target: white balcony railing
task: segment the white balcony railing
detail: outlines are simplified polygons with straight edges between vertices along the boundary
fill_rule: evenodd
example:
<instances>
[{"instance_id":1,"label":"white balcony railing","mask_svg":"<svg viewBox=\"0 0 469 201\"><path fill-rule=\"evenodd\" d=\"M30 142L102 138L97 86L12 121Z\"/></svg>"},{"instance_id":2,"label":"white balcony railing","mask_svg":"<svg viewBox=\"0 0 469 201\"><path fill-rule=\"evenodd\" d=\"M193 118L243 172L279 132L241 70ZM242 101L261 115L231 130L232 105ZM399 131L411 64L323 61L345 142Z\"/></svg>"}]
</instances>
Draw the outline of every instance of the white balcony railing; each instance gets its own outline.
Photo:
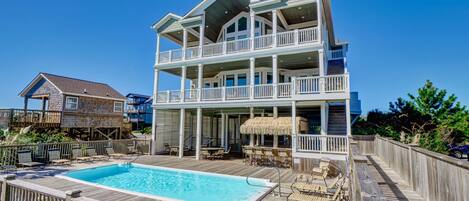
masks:
<instances>
[{"instance_id":1,"label":"white balcony railing","mask_svg":"<svg viewBox=\"0 0 469 201\"><path fill-rule=\"evenodd\" d=\"M252 44L252 38L241 39L232 41L228 41L200 46L185 48L185 57L182 49L173 50L161 52L159 53L158 62L159 64L175 62L185 60L191 60L203 57L210 57L222 55L231 54L256 50L274 48L274 42L276 39L276 46L281 47L313 43L318 42L318 34L317 27L284 32L280 32L275 35L272 34L254 37L254 48L251 48Z\"/></svg>"},{"instance_id":2,"label":"white balcony railing","mask_svg":"<svg viewBox=\"0 0 469 201\"><path fill-rule=\"evenodd\" d=\"M338 136L324 135L326 136L308 134L304 135L297 135L297 141L296 148L297 146L297 151L302 152L308 152L329 153L347 153L348 147L348 136Z\"/></svg>"},{"instance_id":3,"label":"white balcony railing","mask_svg":"<svg viewBox=\"0 0 469 201\"><path fill-rule=\"evenodd\" d=\"M323 93L347 93L349 90L349 78L348 74L343 74L341 75L334 75L319 77L307 77L293 78L293 83L266 84L256 85L252 87L249 85L241 86L210 88L203 88L200 94L201 96L200 101L206 102L215 101L246 100L251 99L251 94L253 99L272 99L276 97L280 99L291 98L296 98L293 96L298 96L319 95ZM178 90L167 91L158 93L157 103L165 103L182 102L181 98L184 93L184 99L183 102L199 102L199 93L198 89L189 89L182 93Z\"/></svg>"},{"instance_id":4,"label":"white balcony railing","mask_svg":"<svg viewBox=\"0 0 469 201\"><path fill-rule=\"evenodd\" d=\"M274 85L270 84L263 84L261 85L255 85L254 88L254 97L257 98L272 98L274 94Z\"/></svg>"},{"instance_id":5,"label":"white balcony railing","mask_svg":"<svg viewBox=\"0 0 469 201\"><path fill-rule=\"evenodd\" d=\"M250 87L248 86L236 86L234 87L226 87L225 90L225 94L226 100L234 100L245 99L249 99L250 97Z\"/></svg>"}]
</instances>

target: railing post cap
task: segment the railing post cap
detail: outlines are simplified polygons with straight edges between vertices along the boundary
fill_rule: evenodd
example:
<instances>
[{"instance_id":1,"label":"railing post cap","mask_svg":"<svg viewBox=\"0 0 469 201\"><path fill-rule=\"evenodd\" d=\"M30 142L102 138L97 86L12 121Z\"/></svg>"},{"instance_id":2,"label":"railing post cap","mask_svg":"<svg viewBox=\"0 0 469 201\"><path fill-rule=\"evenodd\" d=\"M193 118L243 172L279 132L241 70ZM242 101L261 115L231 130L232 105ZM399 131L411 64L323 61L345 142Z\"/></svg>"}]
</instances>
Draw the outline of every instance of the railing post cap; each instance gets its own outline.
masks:
<instances>
[{"instance_id":1,"label":"railing post cap","mask_svg":"<svg viewBox=\"0 0 469 201\"><path fill-rule=\"evenodd\" d=\"M83 191L80 190L68 190L70 191L65 191L66 196L70 196L71 198L75 198L80 197L80 193Z\"/></svg>"}]
</instances>

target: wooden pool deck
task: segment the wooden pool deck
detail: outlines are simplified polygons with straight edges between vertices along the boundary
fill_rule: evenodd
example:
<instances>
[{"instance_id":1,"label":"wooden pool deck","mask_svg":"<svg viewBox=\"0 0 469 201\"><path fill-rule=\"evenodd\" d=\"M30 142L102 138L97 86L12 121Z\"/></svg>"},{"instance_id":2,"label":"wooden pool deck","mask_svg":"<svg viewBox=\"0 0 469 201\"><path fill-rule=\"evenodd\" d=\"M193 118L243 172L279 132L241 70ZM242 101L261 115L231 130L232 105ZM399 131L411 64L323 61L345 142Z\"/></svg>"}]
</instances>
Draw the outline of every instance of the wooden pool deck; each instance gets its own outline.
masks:
<instances>
[{"instance_id":1,"label":"wooden pool deck","mask_svg":"<svg viewBox=\"0 0 469 201\"><path fill-rule=\"evenodd\" d=\"M149 201L153 199L123 192L111 190L75 182L53 176L73 169L96 166L100 166L125 161L108 161L106 162L98 162L73 164L72 167L50 166L43 169L25 170L17 171L18 179L52 189L55 189L63 192L73 190L80 190L83 197L89 198L102 201ZM213 161L207 160L196 161L192 156L181 159L173 156L139 156L135 163L163 167L206 172L245 177L251 174L251 177L270 180L274 183L277 183L278 175L276 171L270 168L249 166L244 165L241 159L233 160L217 160ZM371 175L378 184L385 197L386 200L405 200L418 201L423 200L420 196L410 189L408 185L391 169L386 166L380 159L374 156L368 156ZM291 169L280 169L282 192L282 197L275 197L272 192L261 200L266 201L286 201L288 196L291 192L290 186L294 181L297 176ZM278 187L273 191L278 193Z\"/></svg>"},{"instance_id":2,"label":"wooden pool deck","mask_svg":"<svg viewBox=\"0 0 469 201\"><path fill-rule=\"evenodd\" d=\"M186 158L180 159L176 157L166 156L141 156L134 162L141 164L180 169L199 171L222 174L245 177L249 175L253 178L268 179L277 184L278 176L275 170L269 168L248 166L244 165L241 160L218 161L212 161L204 160L198 161L193 158ZM71 181L53 176L54 175L66 171L71 168L53 167L47 167L46 169L33 171L22 173L23 180L46 187L62 191L75 190L82 190L81 196L102 201L146 201L155 199L147 198L121 192L101 188ZM289 186L297 176L289 169L280 169L283 195L280 199L268 194L263 200L267 201L286 200L286 196L291 193ZM104 163L80 164L72 168L77 168L89 166L100 166L111 162Z\"/></svg>"}]
</instances>

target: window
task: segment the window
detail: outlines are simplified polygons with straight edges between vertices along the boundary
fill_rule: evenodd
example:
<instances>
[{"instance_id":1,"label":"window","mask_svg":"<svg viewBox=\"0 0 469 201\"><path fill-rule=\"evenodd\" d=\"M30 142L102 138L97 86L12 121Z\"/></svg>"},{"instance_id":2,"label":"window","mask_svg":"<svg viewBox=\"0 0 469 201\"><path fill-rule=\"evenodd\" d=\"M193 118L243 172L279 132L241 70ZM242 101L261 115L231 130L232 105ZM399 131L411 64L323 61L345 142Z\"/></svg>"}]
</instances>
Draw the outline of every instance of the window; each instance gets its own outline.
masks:
<instances>
[{"instance_id":1,"label":"window","mask_svg":"<svg viewBox=\"0 0 469 201\"><path fill-rule=\"evenodd\" d=\"M267 75L267 84L272 84L273 80L272 82L273 78L272 72L268 72Z\"/></svg>"},{"instance_id":2,"label":"window","mask_svg":"<svg viewBox=\"0 0 469 201\"><path fill-rule=\"evenodd\" d=\"M123 102L121 102L115 101L114 104L114 110L113 108L114 112L122 112L123 110Z\"/></svg>"},{"instance_id":3,"label":"window","mask_svg":"<svg viewBox=\"0 0 469 201\"><path fill-rule=\"evenodd\" d=\"M78 109L78 97L66 97L66 99L65 108L70 110L74 110Z\"/></svg>"},{"instance_id":4,"label":"window","mask_svg":"<svg viewBox=\"0 0 469 201\"><path fill-rule=\"evenodd\" d=\"M247 83L247 78L246 74L239 74L238 77L238 82L237 86L245 86Z\"/></svg>"},{"instance_id":5,"label":"window","mask_svg":"<svg viewBox=\"0 0 469 201\"><path fill-rule=\"evenodd\" d=\"M218 86L218 82L214 82L213 84L213 88L217 88Z\"/></svg>"},{"instance_id":6,"label":"window","mask_svg":"<svg viewBox=\"0 0 469 201\"><path fill-rule=\"evenodd\" d=\"M259 21L255 21L255 28L259 28L260 26L260 22Z\"/></svg>"},{"instance_id":7,"label":"window","mask_svg":"<svg viewBox=\"0 0 469 201\"><path fill-rule=\"evenodd\" d=\"M235 23L234 23L227 28L227 33L234 33L236 31L235 27Z\"/></svg>"},{"instance_id":8,"label":"window","mask_svg":"<svg viewBox=\"0 0 469 201\"><path fill-rule=\"evenodd\" d=\"M257 72L255 74L255 85L259 85L260 83L260 74L261 73Z\"/></svg>"},{"instance_id":9,"label":"window","mask_svg":"<svg viewBox=\"0 0 469 201\"><path fill-rule=\"evenodd\" d=\"M234 75L227 75L226 78L226 82L225 86L228 87L234 86Z\"/></svg>"},{"instance_id":10,"label":"window","mask_svg":"<svg viewBox=\"0 0 469 201\"><path fill-rule=\"evenodd\" d=\"M241 17L238 21L238 31L243 31L247 30L247 18L245 17Z\"/></svg>"},{"instance_id":11,"label":"window","mask_svg":"<svg viewBox=\"0 0 469 201\"><path fill-rule=\"evenodd\" d=\"M210 83L205 83L204 88L210 88Z\"/></svg>"},{"instance_id":12,"label":"window","mask_svg":"<svg viewBox=\"0 0 469 201\"><path fill-rule=\"evenodd\" d=\"M228 37L226 41L233 41L237 39L234 37Z\"/></svg>"}]
</instances>

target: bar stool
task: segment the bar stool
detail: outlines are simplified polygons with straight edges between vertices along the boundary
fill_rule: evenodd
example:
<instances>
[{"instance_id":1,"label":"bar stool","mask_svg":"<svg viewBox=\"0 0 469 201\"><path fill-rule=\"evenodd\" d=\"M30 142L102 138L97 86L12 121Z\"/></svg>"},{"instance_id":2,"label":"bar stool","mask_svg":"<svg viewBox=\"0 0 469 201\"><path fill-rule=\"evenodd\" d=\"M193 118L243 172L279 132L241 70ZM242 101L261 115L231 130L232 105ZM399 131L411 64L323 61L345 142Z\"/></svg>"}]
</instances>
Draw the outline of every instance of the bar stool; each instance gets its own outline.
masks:
<instances>
[{"instance_id":1,"label":"bar stool","mask_svg":"<svg viewBox=\"0 0 469 201\"><path fill-rule=\"evenodd\" d=\"M264 154L262 149L258 148L259 149L255 149L255 161L256 165L260 165L263 164L264 158Z\"/></svg>"}]
</instances>

